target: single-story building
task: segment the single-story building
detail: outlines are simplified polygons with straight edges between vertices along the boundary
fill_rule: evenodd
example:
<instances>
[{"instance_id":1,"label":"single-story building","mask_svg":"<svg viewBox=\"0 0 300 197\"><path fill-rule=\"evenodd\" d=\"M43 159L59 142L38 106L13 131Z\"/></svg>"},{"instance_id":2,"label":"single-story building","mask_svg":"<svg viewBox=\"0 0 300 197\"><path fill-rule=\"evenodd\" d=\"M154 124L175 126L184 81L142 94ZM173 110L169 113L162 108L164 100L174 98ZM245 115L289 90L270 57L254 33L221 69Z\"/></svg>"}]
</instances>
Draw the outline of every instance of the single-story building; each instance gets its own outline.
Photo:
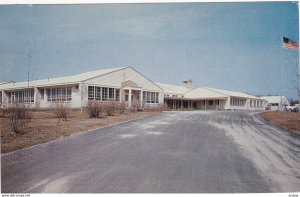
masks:
<instances>
[{"instance_id":1,"label":"single-story building","mask_svg":"<svg viewBox=\"0 0 300 197\"><path fill-rule=\"evenodd\" d=\"M93 100L106 101L111 100L118 101L122 101L126 103L128 107L132 107L132 103L138 103L142 104L144 102L150 105L155 105L163 102L163 90L157 85L131 67L123 67L121 68L105 69L83 73L78 75L40 80L16 83L12 82L3 84L0 84L1 99L2 107L6 107L14 102L22 102L31 104L36 107L46 108L51 106L52 103L57 101L68 102L72 108L86 107L89 100Z\"/></svg>"},{"instance_id":2,"label":"single-story building","mask_svg":"<svg viewBox=\"0 0 300 197\"><path fill-rule=\"evenodd\" d=\"M264 110L267 103L264 99L259 98L245 93L231 91L212 88L206 87L199 87L193 88L191 79L183 82L182 86L159 83L155 83L163 89L164 97L164 101L170 109L178 110L183 109L211 110Z\"/></svg>"},{"instance_id":3,"label":"single-story building","mask_svg":"<svg viewBox=\"0 0 300 197\"><path fill-rule=\"evenodd\" d=\"M155 83L131 67L123 67L119 68L104 69L71 76L14 83L16 82L0 83L0 104L2 108L10 105L16 102L20 102L27 103L35 107L45 108L50 107L53 102L68 102L72 108L78 108L86 107L89 100L107 101L111 100L119 102L124 102L129 109L135 104L142 106L147 105L151 107L166 103L169 109L176 110L190 109L205 110L264 110L266 105L266 100L248 94L205 87L199 87L193 88L191 80L185 81L183 85L172 85L160 83Z\"/></svg>"},{"instance_id":4,"label":"single-story building","mask_svg":"<svg viewBox=\"0 0 300 197\"><path fill-rule=\"evenodd\" d=\"M289 100L284 96L261 96L263 97L259 97L267 101L268 102L267 107L268 110L275 111L285 111L287 105L288 107L290 104Z\"/></svg>"}]
</instances>

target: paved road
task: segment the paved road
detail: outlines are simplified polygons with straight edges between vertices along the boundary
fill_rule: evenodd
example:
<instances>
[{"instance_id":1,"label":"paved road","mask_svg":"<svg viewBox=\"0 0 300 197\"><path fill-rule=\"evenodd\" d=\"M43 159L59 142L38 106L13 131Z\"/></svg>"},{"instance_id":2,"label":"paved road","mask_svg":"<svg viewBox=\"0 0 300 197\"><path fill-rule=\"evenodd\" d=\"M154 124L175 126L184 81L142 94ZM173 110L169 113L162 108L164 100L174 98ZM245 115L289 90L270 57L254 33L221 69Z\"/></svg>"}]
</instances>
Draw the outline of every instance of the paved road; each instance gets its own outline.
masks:
<instances>
[{"instance_id":1,"label":"paved road","mask_svg":"<svg viewBox=\"0 0 300 197\"><path fill-rule=\"evenodd\" d=\"M291 192L300 191L300 139L266 124L253 113L243 112L209 111L204 112L195 111L191 112L166 112L159 115L96 130L77 135L10 154L1 156L2 168L1 166L2 192L60 192L76 193L119 192L196 192L205 193L214 192L218 193L265 192Z\"/></svg>"}]
</instances>

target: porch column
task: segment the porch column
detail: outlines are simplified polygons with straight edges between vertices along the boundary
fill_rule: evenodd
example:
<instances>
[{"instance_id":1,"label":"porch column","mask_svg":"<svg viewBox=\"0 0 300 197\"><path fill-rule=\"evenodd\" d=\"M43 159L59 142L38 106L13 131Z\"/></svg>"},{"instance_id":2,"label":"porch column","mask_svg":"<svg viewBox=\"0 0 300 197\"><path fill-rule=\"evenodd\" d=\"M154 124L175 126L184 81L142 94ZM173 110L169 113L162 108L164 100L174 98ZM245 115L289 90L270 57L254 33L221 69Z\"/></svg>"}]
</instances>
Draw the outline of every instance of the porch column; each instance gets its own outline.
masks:
<instances>
[{"instance_id":1,"label":"porch column","mask_svg":"<svg viewBox=\"0 0 300 197\"><path fill-rule=\"evenodd\" d=\"M145 107L143 105L143 91L141 89L140 94L140 108L141 108Z\"/></svg>"},{"instance_id":2,"label":"porch column","mask_svg":"<svg viewBox=\"0 0 300 197\"><path fill-rule=\"evenodd\" d=\"M181 111L183 108L183 100L181 100Z\"/></svg>"},{"instance_id":3,"label":"porch column","mask_svg":"<svg viewBox=\"0 0 300 197\"><path fill-rule=\"evenodd\" d=\"M132 96L132 91L130 87L128 90L129 94L128 95L128 107L131 108L132 104L131 106L132 102L131 98Z\"/></svg>"},{"instance_id":4,"label":"porch column","mask_svg":"<svg viewBox=\"0 0 300 197\"><path fill-rule=\"evenodd\" d=\"M40 102L41 98L41 95L39 91L35 86L34 89L34 103L35 107L39 107Z\"/></svg>"},{"instance_id":5,"label":"porch column","mask_svg":"<svg viewBox=\"0 0 300 197\"><path fill-rule=\"evenodd\" d=\"M122 102L126 99L124 98L125 99L122 98L123 94L123 90L124 91L122 87L119 89L119 102ZM125 95L125 94L124 93L124 95Z\"/></svg>"}]
</instances>

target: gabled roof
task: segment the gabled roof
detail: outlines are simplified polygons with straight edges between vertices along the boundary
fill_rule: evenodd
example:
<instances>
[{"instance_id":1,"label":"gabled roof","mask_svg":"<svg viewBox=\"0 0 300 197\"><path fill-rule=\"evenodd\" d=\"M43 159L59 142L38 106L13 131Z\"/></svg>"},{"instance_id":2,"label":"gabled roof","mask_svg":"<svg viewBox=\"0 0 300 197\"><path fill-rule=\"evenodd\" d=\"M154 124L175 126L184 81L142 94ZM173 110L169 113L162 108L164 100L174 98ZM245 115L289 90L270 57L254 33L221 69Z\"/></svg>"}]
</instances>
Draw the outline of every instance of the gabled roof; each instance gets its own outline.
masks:
<instances>
[{"instance_id":1,"label":"gabled roof","mask_svg":"<svg viewBox=\"0 0 300 197\"><path fill-rule=\"evenodd\" d=\"M217 92L206 88L200 87L199 87L191 90L184 95L185 98L201 99L210 98L210 99L217 98L227 98L228 96L222 93Z\"/></svg>"},{"instance_id":2,"label":"gabled roof","mask_svg":"<svg viewBox=\"0 0 300 197\"><path fill-rule=\"evenodd\" d=\"M245 98L260 99L260 98L245 93L232 91L218 89L214 88L204 87L199 87L191 89L183 85L175 85L160 83L156 82L156 84L160 86L164 91L164 92L168 94L172 94L183 95L185 99L186 98L197 99L212 98L210 99L218 98L237 97L241 98Z\"/></svg>"},{"instance_id":3,"label":"gabled roof","mask_svg":"<svg viewBox=\"0 0 300 197\"><path fill-rule=\"evenodd\" d=\"M210 88L206 87L204 88L206 89L217 92L218 93L219 93L232 97L248 98L259 99L261 99L255 96L240 92L231 91L218 89L214 88Z\"/></svg>"},{"instance_id":4,"label":"gabled roof","mask_svg":"<svg viewBox=\"0 0 300 197\"><path fill-rule=\"evenodd\" d=\"M165 93L174 94L180 94L182 95L191 90L191 89L184 86L175 85L167 84L156 82L154 83L156 84L163 89Z\"/></svg>"},{"instance_id":5,"label":"gabled roof","mask_svg":"<svg viewBox=\"0 0 300 197\"><path fill-rule=\"evenodd\" d=\"M104 69L82 73L77 75L54 78L51 78L42 80L38 80L26 82L10 83L0 84L0 89L10 89L27 88L31 87L48 86L64 84L72 84L82 82L92 78L113 72L122 69L126 67L122 67L120 68Z\"/></svg>"},{"instance_id":6,"label":"gabled roof","mask_svg":"<svg viewBox=\"0 0 300 197\"><path fill-rule=\"evenodd\" d=\"M280 102L289 104L289 103L288 99L284 96L263 96L259 98L266 100L267 100L268 103L280 103Z\"/></svg>"}]
</instances>

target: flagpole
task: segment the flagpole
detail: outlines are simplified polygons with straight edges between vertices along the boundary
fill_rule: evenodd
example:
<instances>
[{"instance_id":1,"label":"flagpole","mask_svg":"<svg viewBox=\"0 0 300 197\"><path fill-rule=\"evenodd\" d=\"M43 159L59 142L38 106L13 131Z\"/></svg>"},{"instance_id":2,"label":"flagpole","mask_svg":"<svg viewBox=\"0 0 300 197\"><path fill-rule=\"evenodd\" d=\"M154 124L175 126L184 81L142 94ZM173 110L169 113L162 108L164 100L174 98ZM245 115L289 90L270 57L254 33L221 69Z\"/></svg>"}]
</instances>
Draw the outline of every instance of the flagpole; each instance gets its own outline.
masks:
<instances>
[{"instance_id":1,"label":"flagpole","mask_svg":"<svg viewBox=\"0 0 300 197\"><path fill-rule=\"evenodd\" d=\"M280 93L280 102L278 108L278 110L279 112L282 104L282 62L281 60L280 69L280 91L279 89ZM286 63L286 59L285 50L284 51L284 63ZM283 36L281 38L283 41Z\"/></svg>"},{"instance_id":2,"label":"flagpole","mask_svg":"<svg viewBox=\"0 0 300 197\"><path fill-rule=\"evenodd\" d=\"M298 74L297 79L298 81L297 80L298 84L298 104L300 104L300 71L299 60L300 54L299 53L299 49L298 52L298 57L296 61L296 66L298 66Z\"/></svg>"}]
</instances>

